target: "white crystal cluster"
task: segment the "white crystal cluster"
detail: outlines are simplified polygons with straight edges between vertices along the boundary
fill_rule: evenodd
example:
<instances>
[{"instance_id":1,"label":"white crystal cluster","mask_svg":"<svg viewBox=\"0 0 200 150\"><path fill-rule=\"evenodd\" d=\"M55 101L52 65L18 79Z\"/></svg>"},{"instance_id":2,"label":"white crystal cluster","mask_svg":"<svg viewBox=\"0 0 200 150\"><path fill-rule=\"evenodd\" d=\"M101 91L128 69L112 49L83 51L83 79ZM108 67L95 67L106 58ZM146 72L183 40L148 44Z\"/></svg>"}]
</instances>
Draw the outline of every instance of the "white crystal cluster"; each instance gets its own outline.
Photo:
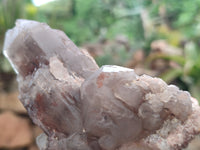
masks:
<instances>
[{"instance_id":1,"label":"white crystal cluster","mask_svg":"<svg viewBox=\"0 0 200 150\"><path fill-rule=\"evenodd\" d=\"M133 70L115 66L104 66L84 81L81 87L81 99L83 103L83 118L85 121L83 125L89 134L100 137L99 143L102 148L107 150L114 149L127 142L140 140L142 138L161 128L165 120L172 118L176 118L184 122L192 112L192 104L189 93L184 91L179 90L176 86L168 85L162 80L158 78L153 78L147 75L137 76ZM100 129L98 133L96 129Z\"/></svg>"}]
</instances>

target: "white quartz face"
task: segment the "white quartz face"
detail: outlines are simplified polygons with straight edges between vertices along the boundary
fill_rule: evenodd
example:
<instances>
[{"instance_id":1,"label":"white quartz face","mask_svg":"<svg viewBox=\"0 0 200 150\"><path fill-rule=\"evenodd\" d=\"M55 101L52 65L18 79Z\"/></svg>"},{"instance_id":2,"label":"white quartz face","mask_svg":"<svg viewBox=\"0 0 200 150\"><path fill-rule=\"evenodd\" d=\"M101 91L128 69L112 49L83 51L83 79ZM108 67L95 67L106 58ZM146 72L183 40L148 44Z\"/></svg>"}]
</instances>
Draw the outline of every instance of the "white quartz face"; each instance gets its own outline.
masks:
<instances>
[{"instance_id":1,"label":"white quartz face","mask_svg":"<svg viewBox=\"0 0 200 150\"><path fill-rule=\"evenodd\" d=\"M119 66L113 65L104 65L106 66L102 66L102 71L105 72L126 72L133 71L135 70L131 69Z\"/></svg>"}]
</instances>

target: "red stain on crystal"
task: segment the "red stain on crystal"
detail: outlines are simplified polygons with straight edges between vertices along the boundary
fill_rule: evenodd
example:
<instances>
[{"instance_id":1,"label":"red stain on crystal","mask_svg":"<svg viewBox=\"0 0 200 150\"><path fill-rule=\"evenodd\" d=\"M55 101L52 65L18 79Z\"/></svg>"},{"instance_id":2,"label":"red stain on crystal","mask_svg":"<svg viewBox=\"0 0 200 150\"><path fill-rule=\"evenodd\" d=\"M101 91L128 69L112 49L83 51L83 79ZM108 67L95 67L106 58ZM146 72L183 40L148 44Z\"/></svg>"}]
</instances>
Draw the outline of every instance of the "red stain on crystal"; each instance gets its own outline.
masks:
<instances>
[{"instance_id":1,"label":"red stain on crystal","mask_svg":"<svg viewBox=\"0 0 200 150\"><path fill-rule=\"evenodd\" d=\"M56 107L57 106L59 105L55 102L57 101L53 101L51 104L51 105Z\"/></svg>"},{"instance_id":2,"label":"red stain on crystal","mask_svg":"<svg viewBox=\"0 0 200 150\"><path fill-rule=\"evenodd\" d=\"M98 86L98 88L101 88L103 86L103 82L105 78L109 78L108 77L105 73L101 73L98 77L96 83Z\"/></svg>"},{"instance_id":3,"label":"red stain on crystal","mask_svg":"<svg viewBox=\"0 0 200 150\"><path fill-rule=\"evenodd\" d=\"M45 110L45 105L43 100L44 98L42 94L38 93L35 99L36 105L38 106L36 106L38 109L37 115L40 116L40 114L42 114Z\"/></svg>"}]
</instances>

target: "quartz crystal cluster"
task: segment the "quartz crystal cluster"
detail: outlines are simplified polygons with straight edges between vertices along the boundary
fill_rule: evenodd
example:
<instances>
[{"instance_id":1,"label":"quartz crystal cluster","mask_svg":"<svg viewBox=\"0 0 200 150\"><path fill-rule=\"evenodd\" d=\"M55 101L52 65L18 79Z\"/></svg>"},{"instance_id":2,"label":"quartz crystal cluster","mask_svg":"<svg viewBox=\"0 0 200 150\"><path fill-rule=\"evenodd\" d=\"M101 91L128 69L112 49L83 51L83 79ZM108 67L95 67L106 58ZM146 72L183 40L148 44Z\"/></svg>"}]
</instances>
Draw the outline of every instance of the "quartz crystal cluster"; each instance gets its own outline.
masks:
<instances>
[{"instance_id":1,"label":"quartz crystal cluster","mask_svg":"<svg viewBox=\"0 0 200 150\"><path fill-rule=\"evenodd\" d=\"M197 100L193 99L188 92L180 90L175 85L167 85L163 80L145 75L139 76L131 69L118 66L111 66L107 65L99 68L93 58L84 50L78 49L74 44L62 31L51 29L48 25L34 21L24 20L17 20L16 25L13 29L7 31L4 46L4 53L11 63L17 74L20 94L19 97L34 123L38 125L45 132L37 138L37 144L41 150L177 150L188 145L187 144L194 136L200 132L200 109Z\"/></svg>"}]
</instances>

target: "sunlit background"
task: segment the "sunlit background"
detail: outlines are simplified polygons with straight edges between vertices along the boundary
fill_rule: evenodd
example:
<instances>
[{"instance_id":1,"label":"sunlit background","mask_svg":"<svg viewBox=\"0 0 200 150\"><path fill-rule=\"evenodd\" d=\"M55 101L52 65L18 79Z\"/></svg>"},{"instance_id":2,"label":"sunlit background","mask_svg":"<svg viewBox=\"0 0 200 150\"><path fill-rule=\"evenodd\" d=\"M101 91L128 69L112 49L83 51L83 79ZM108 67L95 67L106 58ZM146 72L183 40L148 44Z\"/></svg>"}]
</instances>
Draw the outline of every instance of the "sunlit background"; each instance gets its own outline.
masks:
<instances>
[{"instance_id":1,"label":"sunlit background","mask_svg":"<svg viewBox=\"0 0 200 150\"><path fill-rule=\"evenodd\" d=\"M48 3L53 1L55 0L32 0L33 5L40 7L38 6L40 6Z\"/></svg>"},{"instance_id":2,"label":"sunlit background","mask_svg":"<svg viewBox=\"0 0 200 150\"><path fill-rule=\"evenodd\" d=\"M0 0L0 53L3 48L4 35L6 31L14 26L16 19L21 18L35 20L49 24L52 28L56 28L64 31L69 37L76 44L81 48L87 49L97 62L99 66L106 64L114 64L134 68L138 74L148 74L152 76L160 77L169 84L175 84L182 89L190 92L192 96L200 100L200 21L200 0L195 0L191 1L185 0L133 0L31 0ZM1 122L1 114L5 112L12 112L19 118L28 119L26 114L18 102L17 95L17 86L14 72L2 53L0 55L0 122ZM31 136L29 141L18 145L5 143L7 139L3 138L1 129L1 123L0 124L0 150L6 149L33 150L37 149L34 142L35 136L41 132L29 120L28 124L31 130L35 129L34 133L31 132ZM8 139L12 139L12 133L6 133ZM200 149L197 139L195 150Z\"/></svg>"}]
</instances>

